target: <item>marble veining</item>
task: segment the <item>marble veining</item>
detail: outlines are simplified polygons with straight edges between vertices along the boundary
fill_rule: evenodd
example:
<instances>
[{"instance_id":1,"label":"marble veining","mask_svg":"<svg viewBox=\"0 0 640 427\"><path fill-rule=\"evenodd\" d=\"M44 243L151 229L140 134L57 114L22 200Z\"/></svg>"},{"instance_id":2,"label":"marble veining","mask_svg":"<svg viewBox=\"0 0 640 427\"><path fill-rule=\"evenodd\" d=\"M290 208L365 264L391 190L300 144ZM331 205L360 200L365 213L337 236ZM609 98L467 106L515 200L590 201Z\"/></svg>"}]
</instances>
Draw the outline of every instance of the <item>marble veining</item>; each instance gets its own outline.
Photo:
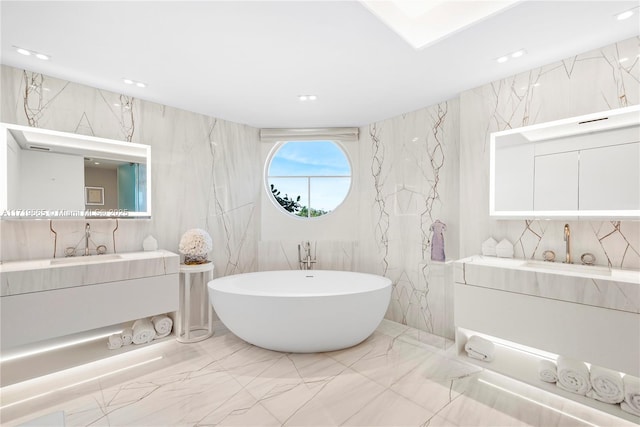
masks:
<instances>
[{"instance_id":1,"label":"marble veining","mask_svg":"<svg viewBox=\"0 0 640 427\"><path fill-rule=\"evenodd\" d=\"M384 182L382 174L385 158L385 148L383 143L381 142L380 133L376 124L369 125L369 134L372 146L371 173L373 178L374 194L374 204L377 210L375 228L375 232L377 244L381 246L383 254L382 259L383 266L382 275L386 276L389 266L388 258L389 252L389 239L388 235L389 229L389 213L387 212L386 203L382 188Z\"/></svg>"},{"instance_id":2,"label":"marble veining","mask_svg":"<svg viewBox=\"0 0 640 427\"><path fill-rule=\"evenodd\" d=\"M536 256L546 228L543 221L525 220L525 226L519 237L514 243L515 255L523 257L527 256L533 260ZM534 228L538 228L537 232Z\"/></svg>"},{"instance_id":3,"label":"marble veining","mask_svg":"<svg viewBox=\"0 0 640 427\"><path fill-rule=\"evenodd\" d=\"M365 269L390 278L393 284L392 301L386 317L400 323L452 337L453 329L446 317L452 303L446 290L446 280L442 264L434 264L430 258L431 238L430 226L437 218L448 224L445 249L449 257L455 258L457 254L457 157L457 130L458 100L451 100L437 105L372 124L360 133L368 137L367 151L361 153L361 158L371 164L370 175L365 177L367 185L360 199L363 206L373 206L372 212L366 216L361 231L363 238L360 245L362 265Z\"/></svg>"},{"instance_id":4,"label":"marble veining","mask_svg":"<svg viewBox=\"0 0 640 427\"><path fill-rule=\"evenodd\" d=\"M454 279L457 283L525 294L535 296L635 313L640 313L640 271L628 271L612 272L612 276L608 278L596 271L592 278L587 274L578 273L574 275L547 269L543 266L539 268L526 266L515 260L501 260L489 257L475 256L460 260L454 263ZM584 267L588 271L590 267Z\"/></svg>"},{"instance_id":5,"label":"marble veining","mask_svg":"<svg viewBox=\"0 0 640 427\"><path fill-rule=\"evenodd\" d=\"M612 222L602 223L597 227L592 223L593 230L596 235L606 257L608 266L613 266L622 268L628 265L636 265L640 263L640 254L638 247L634 247L629 238L625 234L622 229L622 221L610 221ZM614 265L611 254L614 252L611 249L607 250L608 243L617 239L622 241L617 244L613 243L617 248L622 248L622 255L618 257L619 261Z\"/></svg>"},{"instance_id":6,"label":"marble veining","mask_svg":"<svg viewBox=\"0 0 640 427\"><path fill-rule=\"evenodd\" d=\"M66 87L68 83L63 86L52 96L50 94L52 88L45 86L45 76L40 73L31 72L24 70L23 75L24 94L23 95L23 109L28 125L34 127L39 127L40 120L49 106Z\"/></svg>"},{"instance_id":7,"label":"marble veining","mask_svg":"<svg viewBox=\"0 0 640 427\"><path fill-rule=\"evenodd\" d=\"M462 426L531 425L560 426L586 423L626 427L634 424L465 363L454 356L451 340L444 349L433 347L429 340L442 339L390 321L383 321L375 333L360 345L336 352L309 354L277 353L249 345L226 331L217 323L214 338L186 346L171 340L100 363L101 378L92 380L93 372L79 368L0 390L3 405L8 405L0 413L2 425L13 426L52 412L64 411L66 425L162 425L223 426L231 425L290 426L312 425L323 426ZM11 406L18 400L41 394L44 389L52 392ZM126 366L145 363L133 369Z\"/></svg>"}]
</instances>

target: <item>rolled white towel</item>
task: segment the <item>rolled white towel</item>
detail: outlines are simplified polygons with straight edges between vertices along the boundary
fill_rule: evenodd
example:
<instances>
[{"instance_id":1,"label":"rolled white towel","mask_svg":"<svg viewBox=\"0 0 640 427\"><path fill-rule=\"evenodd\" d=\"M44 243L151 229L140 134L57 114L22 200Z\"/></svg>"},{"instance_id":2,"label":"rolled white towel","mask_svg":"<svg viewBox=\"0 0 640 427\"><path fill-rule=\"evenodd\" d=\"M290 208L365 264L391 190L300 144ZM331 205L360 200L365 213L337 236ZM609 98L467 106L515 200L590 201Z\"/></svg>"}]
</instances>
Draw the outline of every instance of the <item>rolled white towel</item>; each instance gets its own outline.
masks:
<instances>
[{"instance_id":1,"label":"rolled white towel","mask_svg":"<svg viewBox=\"0 0 640 427\"><path fill-rule=\"evenodd\" d=\"M624 400L621 404L621 409L633 415L640 416L640 378L635 377L628 375L623 376L624 392Z\"/></svg>"},{"instance_id":2,"label":"rolled white towel","mask_svg":"<svg viewBox=\"0 0 640 427\"><path fill-rule=\"evenodd\" d=\"M557 386L566 391L582 395L586 395L591 388L589 370L585 363L577 360L561 356L557 358L558 378Z\"/></svg>"},{"instance_id":3,"label":"rolled white towel","mask_svg":"<svg viewBox=\"0 0 640 427\"><path fill-rule=\"evenodd\" d=\"M488 362L490 362L493 360L495 348L494 344L490 341L475 335L472 335L467 341L465 345L465 349L469 357Z\"/></svg>"},{"instance_id":4,"label":"rolled white towel","mask_svg":"<svg viewBox=\"0 0 640 427\"><path fill-rule=\"evenodd\" d=\"M133 331L133 335L132 340L134 344L142 344L151 342L154 338L156 334L154 327L152 323L149 319L145 318L144 319L140 319L134 322L132 329Z\"/></svg>"},{"instance_id":5,"label":"rolled white towel","mask_svg":"<svg viewBox=\"0 0 640 427\"><path fill-rule=\"evenodd\" d=\"M113 350L122 347L123 343L122 339L120 334L113 334L108 337L108 341L107 345L109 350Z\"/></svg>"},{"instance_id":6,"label":"rolled white towel","mask_svg":"<svg viewBox=\"0 0 640 427\"><path fill-rule=\"evenodd\" d=\"M171 333L173 325L173 321L169 316L165 315L161 315L159 316L154 316L151 320L152 323L156 332L156 339L163 338L167 336Z\"/></svg>"},{"instance_id":7,"label":"rolled white towel","mask_svg":"<svg viewBox=\"0 0 640 427\"><path fill-rule=\"evenodd\" d=\"M122 333L121 335L124 347L125 346L132 344L133 340L133 332L132 328L125 328Z\"/></svg>"},{"instance_id":8,"label":"rolled white towel","mask_svg":"<svg viewBox=\"0 0 640 427\"><path fill-rule=\"evenodd\" d=\"M614 404L621 403L624 399L624 386L622 378L619 372L593 365L590 366L590 381L592 389L587 394L588 397L607 403Z\"/></svg>"},{"instance_id":9,"label":"rolled white towel","mask_svg":"<svg viewBox=\"0 0 640 427\"><path fill-rule=\"evenodd\" d=\"M557 365L553 361L545 359L541 359L539 363L538 371L540 379L546 382L552 383L556 383L558 380L557 369Z\"/></svg>"}]
</instances>

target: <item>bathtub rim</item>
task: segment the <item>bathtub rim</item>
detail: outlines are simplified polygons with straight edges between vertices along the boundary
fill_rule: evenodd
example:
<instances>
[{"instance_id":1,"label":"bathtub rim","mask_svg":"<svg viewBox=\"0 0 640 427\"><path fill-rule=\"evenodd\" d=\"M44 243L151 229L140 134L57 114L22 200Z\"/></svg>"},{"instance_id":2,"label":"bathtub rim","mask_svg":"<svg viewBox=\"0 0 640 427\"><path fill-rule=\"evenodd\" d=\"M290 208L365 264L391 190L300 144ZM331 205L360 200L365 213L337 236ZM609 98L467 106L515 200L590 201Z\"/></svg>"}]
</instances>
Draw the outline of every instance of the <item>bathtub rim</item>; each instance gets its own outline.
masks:
<instances>
[{"instance_id":1,"label":"bathtub rim","mask_svg":"<svg viewBox=\"0 0 640 427\"><path fill-rule=\"evenodd\" d=\"M207 285L209 292L220 292L245 296L266 297L289 298L314 298L358 294L379 291L392 287L392 280L386 277L374 274L349 271L331 270L270 270L266 271L243 273L216 278L208 282ZM293 279L304 279L308 276L318 274L323 275L338 275L355 277L359 277L368 286L364 287L361 282L357 287L325 288L324 291L306 292L298 292L284 291L266 287L262 289L255 289L239 288L236 282L244 278L256 278L262 276L271 276L276 279L278 275L285 275L289 276ZM295 291L302 291L305 289L300 288ZM320 279L328 279L317 277Z\"/></svg>"}]
</instances>

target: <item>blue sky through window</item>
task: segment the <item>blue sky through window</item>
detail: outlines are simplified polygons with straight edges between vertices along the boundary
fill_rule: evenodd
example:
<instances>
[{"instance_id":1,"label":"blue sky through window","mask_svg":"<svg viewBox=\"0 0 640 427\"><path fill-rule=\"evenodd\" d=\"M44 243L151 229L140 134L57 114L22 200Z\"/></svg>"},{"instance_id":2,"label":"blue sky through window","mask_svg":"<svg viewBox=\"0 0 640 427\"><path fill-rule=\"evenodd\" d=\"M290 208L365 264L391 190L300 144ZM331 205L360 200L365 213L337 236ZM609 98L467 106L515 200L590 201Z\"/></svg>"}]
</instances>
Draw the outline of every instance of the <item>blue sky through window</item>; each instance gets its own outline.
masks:
<instances>
[{"instance_id":1,"label":"blue sky through window","mask_svg":"<svg viewBox=\"0 0 640 427\"><path fill-rule=\"evenodd\" d=\"M269 176L351 176L351 169L349 163L344 154L336 144L331 141L293 141L285 144L277 151L276 155L272 158L269 170Z\"/></svg>"},{"instance_id":2,"label":"blue sky through window","mask_svg":"<svg viewBox=\"0 0 640 427\"><path fill-rule=\"evenodd\" d=\"M281 193L282 198L285 194L294 200L299 194L301 197L300 204L317 210L332 211L343 201L348 194L351 182L351 167L348 160L342 150L332 141L292 141L282 145L271 159L268 172L269 184L273 184ZM315 176L325 177L327 178L314 178ZM309 182L307 177L311 177Z\"/></svg>"}]
</instances>

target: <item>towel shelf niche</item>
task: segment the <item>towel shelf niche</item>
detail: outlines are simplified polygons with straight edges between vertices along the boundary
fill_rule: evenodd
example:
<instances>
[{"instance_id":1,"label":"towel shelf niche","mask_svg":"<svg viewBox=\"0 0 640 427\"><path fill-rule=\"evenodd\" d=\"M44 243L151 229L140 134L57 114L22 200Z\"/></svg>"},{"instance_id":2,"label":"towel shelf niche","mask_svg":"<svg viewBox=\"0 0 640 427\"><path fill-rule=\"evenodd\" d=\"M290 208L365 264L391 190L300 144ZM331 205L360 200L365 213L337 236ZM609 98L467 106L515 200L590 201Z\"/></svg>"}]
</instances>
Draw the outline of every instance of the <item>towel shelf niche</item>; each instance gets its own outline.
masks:
<instances>
[{"instance_id":1,"label":"towel shelf niche","mask_svg":"<svg viewBox=\"0 0 640 427\"><path fill-rule=\"evenodd\" d=\"M634 376L640 376L640 311L637 306L640 302L640 272L612 271L607 277L597 270L592 274L580 272L573 275L542 268L527 267L525 262L476 256L454 262L454 309L456 346L459 356L472 363L626 419L638 421L617 406L561 390L554 384L541 381L538 371L540 360L561 355ZM478 361L468 357L464 348L466 341L475 334L491 339L497 344L492 362Z\"/></svg>"}]
</instances>

